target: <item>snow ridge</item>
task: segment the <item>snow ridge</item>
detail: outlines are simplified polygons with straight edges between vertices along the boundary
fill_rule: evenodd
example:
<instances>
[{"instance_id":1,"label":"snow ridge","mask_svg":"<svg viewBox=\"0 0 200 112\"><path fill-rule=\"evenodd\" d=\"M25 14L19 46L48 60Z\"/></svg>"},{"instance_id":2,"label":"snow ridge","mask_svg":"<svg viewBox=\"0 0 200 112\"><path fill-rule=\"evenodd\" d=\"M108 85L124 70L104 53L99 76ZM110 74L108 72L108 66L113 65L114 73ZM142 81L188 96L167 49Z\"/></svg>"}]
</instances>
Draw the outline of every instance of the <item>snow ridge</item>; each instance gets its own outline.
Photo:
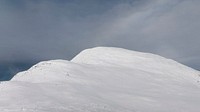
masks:
<instances>
[{"instance_id":1,"label":"snow ridge","mask_svg":"<svg viewBox=\"0 0 200 112\"><path fill-rule=\"evenodd\" d=\"M120 48L106 47L98 47L84 50L70 61L64 60L53 60L41 62L35 65L28 70L17 74L11 81L0 83L0 111L3 112L70 112L147 112L175 112L179 111L184 112L199 112L200 108L199 106L200 100L200 89L199 78L200 72L172 60L154 54L132 51Z\"/></svg>"}]
</instances>

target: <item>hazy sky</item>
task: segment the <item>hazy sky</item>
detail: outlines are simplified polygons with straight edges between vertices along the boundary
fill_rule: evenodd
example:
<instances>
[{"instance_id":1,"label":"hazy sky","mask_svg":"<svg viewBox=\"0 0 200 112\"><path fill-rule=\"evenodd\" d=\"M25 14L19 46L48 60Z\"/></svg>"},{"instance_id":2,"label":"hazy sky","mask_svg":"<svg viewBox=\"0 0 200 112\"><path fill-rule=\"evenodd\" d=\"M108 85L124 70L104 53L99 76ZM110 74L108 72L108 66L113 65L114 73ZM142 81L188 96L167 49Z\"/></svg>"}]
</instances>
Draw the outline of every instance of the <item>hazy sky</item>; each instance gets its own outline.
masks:
<instances>
[{"instance_id":1,"label":"hazy sky","mask_svg":"<svg viewBox=\"0 0 200 112\"><path fill-rule=\"evenodd\" d=\"M125 48L145 52L149 52L161 55L165 57L170 58L200 70L200 0L0 0L0 62L25 61L32 61L54 59L60 58L69 60L83 49L98 46L112 46Z\"/></svg>"}]
</instances>

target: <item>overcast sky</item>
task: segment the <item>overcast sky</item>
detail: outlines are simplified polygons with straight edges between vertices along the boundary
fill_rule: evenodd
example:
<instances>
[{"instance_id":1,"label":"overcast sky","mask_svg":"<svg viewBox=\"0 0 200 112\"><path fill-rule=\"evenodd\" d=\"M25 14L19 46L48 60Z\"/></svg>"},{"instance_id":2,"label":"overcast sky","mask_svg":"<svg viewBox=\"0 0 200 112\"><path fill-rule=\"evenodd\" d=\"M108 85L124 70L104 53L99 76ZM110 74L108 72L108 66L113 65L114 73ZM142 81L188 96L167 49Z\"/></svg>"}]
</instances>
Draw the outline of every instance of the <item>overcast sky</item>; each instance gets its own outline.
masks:
<instances>
[{"instance_id":1,"label":"overcast sky","mask_svg":"<svg viewBox=\"0 0 200 112\"><path fill-rule=\"evenodd\" d=\"M0 62L21 61L32 61L54 59L67 59L69 60L78 53L86 48L98 46L110 46L126 48L127 49L153 53L161 55L165 57L173 59L189 66L200 70L200 0L0 0Z\"/></svg>"}]
</instances>

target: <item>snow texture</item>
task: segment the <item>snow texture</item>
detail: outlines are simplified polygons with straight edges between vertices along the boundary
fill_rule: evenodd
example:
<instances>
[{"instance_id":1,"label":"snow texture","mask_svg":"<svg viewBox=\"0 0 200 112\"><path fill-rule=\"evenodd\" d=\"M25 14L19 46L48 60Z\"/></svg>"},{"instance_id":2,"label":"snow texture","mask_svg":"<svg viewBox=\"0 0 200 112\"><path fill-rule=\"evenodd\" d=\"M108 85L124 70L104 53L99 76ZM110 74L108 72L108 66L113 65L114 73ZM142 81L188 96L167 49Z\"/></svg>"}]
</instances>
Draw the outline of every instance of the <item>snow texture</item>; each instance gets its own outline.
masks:
<instances>
[{"instance_id":1,"label":"snow texture","mask_svg":"<svg viewBox=\"0 0 200 112\"><path fill-rule=\"evenodd\" d=\"M83 51L70 61L64 60L53 60L41 62L35 65L28 70L17 74L11 81L0 83L0 112L200 112L200 86L199 79L200 72L169 59L156 55L148 53L144 53L117 48L103 47L98 47L96 48L88 49Z\"/></svg>"}]
</instances>

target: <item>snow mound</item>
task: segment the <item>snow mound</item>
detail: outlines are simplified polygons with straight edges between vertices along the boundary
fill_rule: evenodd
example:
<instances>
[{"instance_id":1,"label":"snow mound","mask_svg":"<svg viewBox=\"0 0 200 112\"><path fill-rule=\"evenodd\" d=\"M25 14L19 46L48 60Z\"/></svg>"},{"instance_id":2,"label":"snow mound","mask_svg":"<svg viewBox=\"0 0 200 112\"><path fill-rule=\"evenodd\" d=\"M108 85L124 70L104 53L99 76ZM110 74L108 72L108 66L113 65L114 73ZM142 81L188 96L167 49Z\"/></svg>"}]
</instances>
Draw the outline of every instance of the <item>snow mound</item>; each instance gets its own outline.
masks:
<instances>
[{"instance_id":1,"label":"snow mound","mask_svg":"<svg viewBox=\"0 0 200 112\"><path fill-rule=\"evenodd\" d=\"M120 48L106 47L97 47L95 48L87 49L83 51L71 60L71 62L82 64L100 65L107 66L115 66L135 68L149 68L151 69L156 68L175 67L182 67L189 68L173 60L162 57L161 56L149 53L145 53L128 50Z\"/></svg>"},{"instance_id":2,"label":"snow mound","mask_svg":"<svg viewBox=\"0 0 200 112\"><path fill-rule=\"evenodd\" d=\"M67 77L69 76L69 72L75 65L72 63L66 60L52 60L48 61L44 61L37 64L30 68L29 70L18 73L17 75L13 77L12 81L19 81L36 82L47 82L58 81L62 81Z\"/></svg>"},{"instance_id":3,"label":"snow mound","mask_svg":"<svg viewBox=\"0 0 200 112\"><path fill-rule=\"evenodd\" d=\"M107 47L97 47L95 48L87 49L78 54L78 55L71 60L71 62L77 63L80 64L86 64L100 66L106 66L125 67L132 68L150 72L163 74L163 73L172 75L176 75L181 74L182 76L185 75L191 77L193 76L196 77L198 73L198 71L194 70L171 59L168 59L161 56L149 53L145 53L134 51L129 50L121 48Z\"/></svg>"},{"instance_id":4,"label":"snow mound","mask_svg":"<svg viewBox=\"0 0 200 112\"><path fill-rule=\"evenodd\" d=\"M181 64L173 60L162 57L161 56L148 53L145 53L128 50L120 48L106 47L95 47L97 48L88 49L84 50L70 61L64 60L53 60L41 62L35 65L28 70L23 72L18 73L12 80L12 81L19 80L17 81L39 82L44 82L61 81L65 80L65 79L73 69L75 69L87 66L91 67L107 67L111 69L114 67L115 68L124 68L135 69L146 72L159 74L162 75L166 75L176 78L174 79L181 78L188 80L197 80L199 72Z\"/></svg>"},{"instance_id":5,"label":"snow mound","mask_svg":"<svg viewBox=\"0 0 200 112\"><path fill-rule=\"evenodd\" d=\"M72 62L79 63L89 64L102 65L126 65L130 66L130 65L134 66L134 64L140 64L143 62L155 62L157 63L165 61L165 63L167 59L164 58L160 56L148 53L145 53L128 50L120 48L108 47L97 47L95 48L87 49L78 54L78 55L71 60Z\"/></svg>"},{"instance_id":6,"label":"snow mound","mask_svg":"<svg viewBox=\"0 0 200 112\"><path fill-rule=\"evenodd\" d=\"M28 70L17 74L10 82L0 82L0 112L199 112L200 95L199 71L194 70L177 62L157 55L132 51L119 48L98 47L96 48L88 49L83 51L70 61L64 60L53 60L41 62L35 65Z\"/></svg>"}]
</instances>

